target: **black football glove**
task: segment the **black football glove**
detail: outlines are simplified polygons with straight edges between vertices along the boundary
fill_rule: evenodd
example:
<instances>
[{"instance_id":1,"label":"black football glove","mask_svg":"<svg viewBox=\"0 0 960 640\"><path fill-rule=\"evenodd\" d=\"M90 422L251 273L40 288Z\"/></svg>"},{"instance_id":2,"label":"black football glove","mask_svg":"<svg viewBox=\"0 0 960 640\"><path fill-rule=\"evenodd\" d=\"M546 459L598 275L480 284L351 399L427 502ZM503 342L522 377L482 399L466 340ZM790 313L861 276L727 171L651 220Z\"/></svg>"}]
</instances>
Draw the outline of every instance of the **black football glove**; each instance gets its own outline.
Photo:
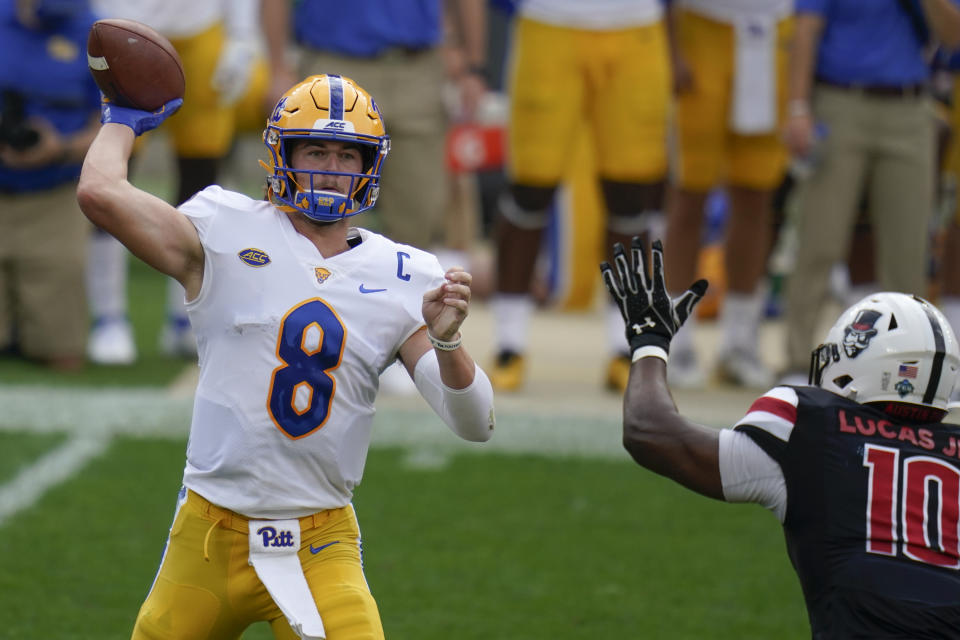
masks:
<instances>
[{"instance_id":1,"label":"black football glove","mask_svg":"<svg viewBox=\"0 0 960 640\"><path fill-rule=\"evenodd\" d=\"M697 281L682 295L672 300L667 293L663 270L663 249L660 240L652 242L652 280L649 273L641 238L634 236L631 243L631 255L629 260L622 244L614 244L614 260L616 271L605 260L600 266L603 280L613 299L619 307L626 324L626 336L632 353L643 346L655 346L668 353L670 341L691 313L708 288L708 282L703 279Z\"/></svg>"}]
</instances>

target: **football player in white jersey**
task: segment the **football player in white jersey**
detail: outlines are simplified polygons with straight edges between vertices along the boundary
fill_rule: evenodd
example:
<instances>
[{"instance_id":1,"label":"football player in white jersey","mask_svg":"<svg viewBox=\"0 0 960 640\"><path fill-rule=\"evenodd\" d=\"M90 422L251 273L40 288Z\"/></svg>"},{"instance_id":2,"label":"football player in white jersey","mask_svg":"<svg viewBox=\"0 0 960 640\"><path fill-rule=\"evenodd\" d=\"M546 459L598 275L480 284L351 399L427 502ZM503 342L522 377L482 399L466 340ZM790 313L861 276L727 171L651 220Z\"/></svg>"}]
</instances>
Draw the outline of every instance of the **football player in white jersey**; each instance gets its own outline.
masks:
<instances>
[{"instance_id":1,"label":"football player in white jersey","mask_svg":"<svg viewBox=\"0 0 960 640\"><path fill-rule=\"evenodd\" d=\"M115 236L143 261L183 283L198 344L200 370L181 496L159 572L137 619L133 638L238 638L250 623L267 619L277 638L367 639L384 637L378 612L362 572L359 529L350 499L365 465L380 371L399 358L428 402L458 436L475 442L490 439L494 425L492 388L487 377L461 345L459 329L469 310L471 275L458 267L443 271L433 255L349 224L349 217L373 207L390 142L373 97L347 77L323 75L309 77L283 95L270 117L263 138L270 152L267 200L257 201L212 185L177 209L126 181L128 157L136 135L157 126L180 106L175 100L153 113L104 104L101 131L88 152L77 192L83 211L93 222Z\"/></svg>"}]
</instances>

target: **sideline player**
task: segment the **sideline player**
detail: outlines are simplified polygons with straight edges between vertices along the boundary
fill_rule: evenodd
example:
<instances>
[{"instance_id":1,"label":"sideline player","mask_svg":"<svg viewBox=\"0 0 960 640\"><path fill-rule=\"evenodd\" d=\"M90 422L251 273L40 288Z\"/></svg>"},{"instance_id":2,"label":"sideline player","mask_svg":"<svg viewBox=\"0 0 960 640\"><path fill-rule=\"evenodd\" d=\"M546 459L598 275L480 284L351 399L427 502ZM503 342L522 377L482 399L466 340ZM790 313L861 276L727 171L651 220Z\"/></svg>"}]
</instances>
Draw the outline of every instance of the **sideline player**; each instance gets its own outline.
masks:
<instances>
[{"instance_id":1,"label":"sideline player","mask_svg":"<svg viewBox=\"0 0 960 640\"><path fill-rule=\"evenodd\" d=\"M252 622L268 619L277 638L383 638L379 614L362 572L360 534L350 497L364 470L380 373L398 358L428 402L458 436L471 441L489 440L494 424L492 389L487 377L461 345L459 329L469 310L471 275L456 266L444 273L433 255L348 224L349 217L373 207L390 142L374 99L350 79L332 74L309 77L283 95L269 119L264 139L270 153L268 201L258 201L211 185L178 209L126 182L127 161L136 135L159 125L179 104L175 100L153 114L104 104L103 125L87 156L77 193L82 209L91 220L121 240L135 255L185 286L188 312L198 337L200 370L182 490L170 538L156 580L137 618L133 638L176 637L236 638Z\"/></svg>"},{"instance_id":2,"label":"sideline player","mask_svg":"<svg viewBox=\"0 0 960 640\"><path fill-rule=\"evenodd\" d=\"M758 352L758 338L766 291L767 260L773 243L772 195L783 177L788 155L778 133L786 106L785 82L792 27L792 0L676 0L670 9L676 112L675 126L677 143L672 190L668 198L665 242L668 251L670 287L683 287L695 277L701 244L705 205L712 189L724 187L729 197L729 215L724 238L723 265L728 285L719 312L720 348L716 358L718 377L735 385L767 389L775 380ZM690 388L704 387L706 379L698 360L693 338L696 315L675 340L670 384Z\"/></svg>"},{"instance_id":3,"label":"sideline player","mask_svg":"<svg viewBox=\"0 0 960 640\"><path fill-rule=\"evenodd\" d=\"M654 0L607 0L595 3L564 0L526 0L519 3L511 48L508 185L499 198L496 231L496 283L491 305L495 318L497 352L490 376L496 389L504 391L519 391L525 382L530 323L535 304L530 290L541 243L549 222L551 206L583 128L589 129L597 149L597 179L606 209L606 246L643 231L650 219L658 217L667 173L667 127L669 107L669 56L662 4ZM605 309L609 357L604 385L619 392L624 388L630 364L620 331L617 309L608 305Z\"/></svg>"},{"instance_id":4,"label":"sideline player","mask_svg":"<svg viewBox=\"0 0 960 640\"><path fill-rule=\"evenodd\" d=\"M651 280L641 244L635 238L629 257L621 246L614 247L615 265L601 264L604 281L623 312L634 360L624 401L624 446L638 463L708 497L734 502L754 502L769 508L783 524L788 552L802 585L814 638L954 638L960 621L960 426L942 423L960 365L960 348L941 311L919 297L898 293L880 293L868 296L844 312L812 355L809 386L778 386L761 396L733 428L719 431L692 423L679 414L667 386L667 356L671 340L707 287L702 279L674 301L666 294L660 241L653 243L653 276Z\"/></svg>"}]
</instances>

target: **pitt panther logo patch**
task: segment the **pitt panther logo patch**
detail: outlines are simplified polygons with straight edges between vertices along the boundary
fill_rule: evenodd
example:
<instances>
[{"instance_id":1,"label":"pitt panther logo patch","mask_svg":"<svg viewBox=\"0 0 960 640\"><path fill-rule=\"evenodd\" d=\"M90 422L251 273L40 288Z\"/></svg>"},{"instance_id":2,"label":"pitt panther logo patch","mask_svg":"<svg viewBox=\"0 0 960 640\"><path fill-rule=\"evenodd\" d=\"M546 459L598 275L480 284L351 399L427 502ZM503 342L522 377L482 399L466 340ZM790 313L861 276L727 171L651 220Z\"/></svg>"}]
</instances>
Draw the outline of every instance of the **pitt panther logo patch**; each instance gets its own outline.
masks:
<instances>
[{"instance_id":1,"label":"pitt panther logo patch","mask_svg":"<svg viewBox=\"0 0 960 640\"><path fill-rule=\"evenodd\" d=\"M319 284L323 284L333 273L327 269L323 267L315 267L315 275L317 280Z\"/></svg>"},{"instance_id":2,"label":"pitt panther logo patch","mask_svg":"<svg viewBox=\"0 0 960 640\"><path fill-rule=\"evenodd\" d=\"M239 252L238 256L240 260L249 266L256 267L261 267L269 264L271 260L267 253L262 250L255 248L247 248Z\"/></svg>"},{"instance_id":3,"label":"pitt panther logo patch","mask_svg":"<svg viewBox=\"0 0 960 640\"><path fill-rule=\"evenodd\" d=\"M869 347L870 340L879 332L874 326L882 314L874 310L865 309L858 312L857 316L851 324L844 328L844 337L841 344L848 358L854 358L862 351Z\"/></svg>"}]
</instances>

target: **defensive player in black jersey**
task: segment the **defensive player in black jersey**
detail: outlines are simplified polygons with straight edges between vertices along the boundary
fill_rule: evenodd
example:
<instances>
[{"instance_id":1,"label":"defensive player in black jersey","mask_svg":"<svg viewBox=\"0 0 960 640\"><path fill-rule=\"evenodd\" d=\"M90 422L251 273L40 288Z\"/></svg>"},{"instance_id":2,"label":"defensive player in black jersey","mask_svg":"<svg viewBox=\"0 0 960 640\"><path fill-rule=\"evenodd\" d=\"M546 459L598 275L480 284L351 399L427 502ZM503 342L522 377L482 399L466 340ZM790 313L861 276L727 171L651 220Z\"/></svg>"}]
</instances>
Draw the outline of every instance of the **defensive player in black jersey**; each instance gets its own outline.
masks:
<instances>
[{"instance_id":1,"label":"defensive player in black jersey","mask_svg":"<svg viewBox=\"0 0 960 640\"><path fill-rule=\"evenodd\" d=\"M633 362L624 401L624 445L637 463L706 496L730 502L758 502L775 513L783 525L788 552L804 591L813 638L960 638L960 426L942 423L960 367L960 348L943 313L922 298L898 293L871 294L844 312L812 355L809 386L779 386L759 397L733 429L716 430L692 423L678 413L665 380L670 340L705 292L708 283L699 280L677 299L668 298L664 281L662 248L658 240L652 247L652 278L641 243L635 238L630 251L615 245L613 265L601 264L603 279L624 316Z\"/></svg>"}]
</instances>

